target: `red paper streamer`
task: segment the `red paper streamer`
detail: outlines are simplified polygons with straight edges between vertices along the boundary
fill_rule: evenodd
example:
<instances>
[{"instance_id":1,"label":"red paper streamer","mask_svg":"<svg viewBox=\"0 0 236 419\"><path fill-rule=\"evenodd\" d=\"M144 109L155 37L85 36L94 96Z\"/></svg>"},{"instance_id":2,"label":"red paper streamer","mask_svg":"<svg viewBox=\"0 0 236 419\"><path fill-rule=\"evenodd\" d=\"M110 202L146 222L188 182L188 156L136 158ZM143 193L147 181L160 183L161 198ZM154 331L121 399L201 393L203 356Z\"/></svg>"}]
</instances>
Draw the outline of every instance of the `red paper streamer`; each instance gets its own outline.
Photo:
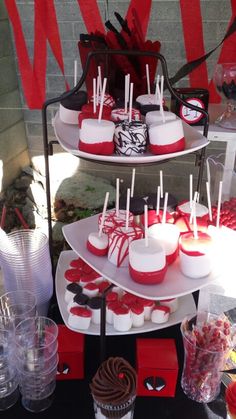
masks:
<instances>
[{"instance_id":1,"label":"red paper streamer","mask_svg":"<svg viewBox=\"0 0 236 419\"><path fill-rule=\"evenodd\" d=\"M15 41L16 50L18 58L19 68L21 75L23 89L27 103L30 109L39 108L44 99L44 95L39 86L37 80L34 76L32 69L23 32L19 14L14 0L5 0L5 4L8 12L9 18L12 24Z\"/></svg>"},{"instance_id":2,"label":"red paper streamer","mask_svg":"<svg viewBox=\"0 0 236 419\"><path fill-rule=\"evenodd\" d=\"M218 60L218 63L236 62L236 33L234 33L228 38L224 41ZM213 80L211 80L209 87L210 98L210 102L213 103L219 103L221 102L221 98L217 92L215 86L213 82ZM236 0L231 0L232 14L228 27L228 29L233 20L236 15Z\"/></svg>"},{"instance_id":3,"label":"red paper streamer","mask_svg":"<svg viewBox=\"0 0 236 419\"><path fill-rule=\"evenodd\" d=\"M97 4L97 0L77 0L77 1L79 5L82 17L88 33L100 32L101 34L105 34L105 28L101 17L99 8Z\"/></svg>"},{"instance_id":4,"label":"red paper streamer","mask_svg":"<svg viewBox=\"0 0 236 419\"><path fill-rule=\"evenodd\" d=\"M134 13L133 13L135 10L136 17L140 23L139 32L143 42L145 42L145 39L148 27L150 15L151 12L152 0L131 0L129 6L126 16L127 22L130 29L132 30L134 27L133 18L134 20Z\"/></svg>"},{"instance_id":5,"label":"red paper streamer","mask_svg":"<svg viewBox=\"0 0 236 419\"><path fill-rule=\"evenodd\" d=\"M21 77L23 89L28 107L31 109L41 109L42 105L45 100L46 91L46 71L47 51L46 47L48 38L49 42L54 55L64 76L64 66L61 45L55 10L54 4L53 0L47 0L45 3L40 0L35 0L34 36L34 54L33 65L31 64L18 11L15 0L5 0L5 3L11 23L12 24Z\"/></svg>"},{"instance_id":6,"label":"red paper streamer","mask_svg":"<svg viewBox=\"0 0 236 419\"><path fill-rule=\"evenodd\" d=\"M201 9L200 0L188 1L190 0L180 0L180 7L181 11L183 32L186 52L186 57L188 62L196 59L201 56L205 55L202 21ZM205 61L198 68L194 70L189 74L190 86L193 87L197 87L208 88L208 79L207 66Z\"/></svg>"},{"instance_id":7,"label":"red paper streamer","mask_svg":"<svg viewBox=\"0 0 236 419\"><path fill-rule=\"evenodd\" d=\"M49 44L63 76L64 76L66 88L69 89L69 86L65 78L64 64L62 50L59 30L58 26L56 13L54 4L54 0L47 0L46 2L42 2L42 0L36 0L40 5L41 21L43 25L45 33L45 46L48 38ZM45 11L42 9L42 4L44 5ZM40 48L40 44L39 46L38 48Z\"/></svg>"}]
</instances>

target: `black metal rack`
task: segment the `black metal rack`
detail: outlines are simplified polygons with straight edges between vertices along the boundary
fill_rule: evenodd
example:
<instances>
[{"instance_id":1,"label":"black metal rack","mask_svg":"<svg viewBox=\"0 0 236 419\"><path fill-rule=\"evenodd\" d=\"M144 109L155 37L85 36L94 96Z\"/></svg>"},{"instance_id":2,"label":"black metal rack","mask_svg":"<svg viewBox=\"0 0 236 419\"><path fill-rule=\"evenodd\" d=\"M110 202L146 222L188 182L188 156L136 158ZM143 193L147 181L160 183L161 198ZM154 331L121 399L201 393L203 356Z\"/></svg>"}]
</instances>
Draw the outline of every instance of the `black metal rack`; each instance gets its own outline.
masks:
<instances>
[{"instance_id":1,"label":"black metal rack","mask_svg":"<svg viewBox=\"0 0 236 419\"><path fill-rule=\"evenodd\" d=\"M59 103L64 99L69 97L81 89L82 86L86 79L92 58L99 55L104 55L107 57L113 55L138 56L147 56L156 58L161 63L162 71L165 82L165 88L167 88L173 97L183 105L204 115L203 135L207 138L209 125L209 119L208 112L201 108L193 105L187 102L180 97L173 88L169 78L166 60L162 54L146 51L138 51L134 50L130 51L122 50L98 50L88 53L86 63L81 78L75 87L59 96L48 100L44 102L42 110L43 140L45 165L46 185L47 212L48 218L48 228L49 246L54 273L53 258L52 260L53 252L52 222L51 205L50 180L49 155L53 155L53 145L59 142L56 140L48 141L47 110L49 106L55 103ZM205 146L199 150L194 152L196 155L195 165L199 168L198 172L197 191L200 192L203 175L205 156ZM105 338L106 334L105 321L105 296L108 289L103 292L102 298L101 333L100 332L101 342L101 360L105 359ZM159 161L162 163L169 160L169 159ZM153 163L147 163L150 164L157 164L158 162ZM106 162L106 164L115 164Z\"/></svg>"}]
</instances>

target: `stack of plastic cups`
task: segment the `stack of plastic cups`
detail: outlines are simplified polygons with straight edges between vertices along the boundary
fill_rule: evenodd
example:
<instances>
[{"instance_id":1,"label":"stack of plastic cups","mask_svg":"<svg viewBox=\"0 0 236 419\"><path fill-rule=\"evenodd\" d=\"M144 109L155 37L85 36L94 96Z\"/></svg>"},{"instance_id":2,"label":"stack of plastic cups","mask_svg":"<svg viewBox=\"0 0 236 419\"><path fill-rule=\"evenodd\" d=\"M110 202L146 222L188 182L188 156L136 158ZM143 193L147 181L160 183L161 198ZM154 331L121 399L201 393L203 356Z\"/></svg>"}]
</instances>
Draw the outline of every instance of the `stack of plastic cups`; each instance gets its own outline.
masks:
<instances>
[{"instance_id":1,"label":"stack of plastic cups","mask_svg":"<svg viewBox=\"0 0 236 419\"><path fill-rule=\"evenodd\" d=\"M22 397L22 405L28 410L32 412L39 412L49 408L53 400L53 396L56 385L56 379L58 359L58 344L57 340L58 334L58 326L50 319L45 317L27 318L19 323L15 329L15 358L17 367L19 382L19 386Z\"/></svg>"},{"instance_id":2,"label":"stack of plastic cups","mask_svg":"<svg viewBox=\"0 0 236 419\"><path fill-rule=\"evenodd\" d=\"M17 400L19 395L18 384L18 377L14 354L15 350L14 343L14 330L16 325L26 317L36 315L36 299L32 293L25 291L14 291L5 294L0 297L0 410L5 410L14 405Z\"/></svg>"},{"instance_id":3,"label":"stack of plastic cups","mask_svg":"<svg viewBox=\"0 0 236 419\"><path fill-rule=\"evenodd\" d=\"M11 291L19 289L28 290L32 292L36 298L38 315L47 315L48 307L53 291L53 286L52 269L49 248L48 239L46 235L38 230L18 230L6 235L6 239L0 242L0 263L3 273L4 286L6 291Z\"/></svg>"}]
</instances>

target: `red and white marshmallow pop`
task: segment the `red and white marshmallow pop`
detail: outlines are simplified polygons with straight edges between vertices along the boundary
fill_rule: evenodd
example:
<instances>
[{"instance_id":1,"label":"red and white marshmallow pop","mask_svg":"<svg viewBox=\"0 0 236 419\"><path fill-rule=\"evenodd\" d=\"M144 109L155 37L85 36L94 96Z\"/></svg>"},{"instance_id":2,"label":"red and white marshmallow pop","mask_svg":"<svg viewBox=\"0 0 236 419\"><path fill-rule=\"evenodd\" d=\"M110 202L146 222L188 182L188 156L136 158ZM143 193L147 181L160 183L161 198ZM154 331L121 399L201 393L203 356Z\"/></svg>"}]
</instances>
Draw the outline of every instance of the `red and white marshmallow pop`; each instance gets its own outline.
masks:
<instances>
[{"instance_id":1,"label":"red and white marshmallow pop","mask_svg":"<svg viewBox=\"0 0 236 419\"><path fill-rule=\"evenodd\" d=\"M116 180L116 205L115 209L110 210L106 212L104 220L103 229L103 233L108 234L110 234L114 228L119 227L117 226L124 227L126 226L126 221L127 211L125 210L121 210L119 207L119 196L120 184L120 180L118 177ZM128 214L128 224L132 226L134 219L133 215L130 211ZM102 217L101 213L98 218L98 224L100 228Z\"/></svg>"},{"instance_id":2,"label":"red and white marshmallow pop","mask_svg":"<svg viewBox=\"0 0 236 419\"><path fill-rule=\"evenodd\" d=\"M99 112L98 119L84 119L82 122L80 133L79 148L81 151L93 154L109 155L113 153L114 149L113 137L115 128L115 124L111 121L106 120L102 119L102 115L104 102L104 98L106 86L107 79L104 78L101 101L100 106Z\"/></svg>"},{"instance_id":3,"label":"red and white marshmallow pop","mask_svg":"<svg viewBox=\"0 0 236 419\"><path fill-rule=\"evenodd\" d=\"M139 227L134 225L129 227L129 216L130 194L130 190L128 187L127 192L126 215L126 222L125 226L119 226L114 229L109 236L109 242L108 257L109 261L118 267L122 266L123 267L128 267L128 259L129 249L130 243L134 240L141 238L143 235L142 229Z\"/></svg>"},{"instance_id":4,"label":"red and white marshmallow pop","mask_svg":"<svg viewBox=\"0 0 236 419\"><path fill-rule=\"evenodd\" d=\"M99 232L93 232L89 234L87 242L87 248L89 251L97 256L103 256L107 254L108 250L108 236L102 232L104 221L106 211L109 198L109 192L107 192L105 198L102 215L102 218L101 223L99 228Z\"/></svg>"},{"instance_id":5,"label":"red and white marshmallow pop","mask_svg":"<svg viewBox=\"0 0 236 419\"><path fill-rule=\"evenodd\" d=\"M163 281L167 269L165 252L164 249L158 241L152 238L148 238L147 215L147 207L145 204L145 238L143 239L133 241L130 245L129 254L129 270L131 278L136 282L144 284L155 284L159 283Z\"/></svg>"},{"instance_id":6,"label":"red and white marshmallow pop","mask_svg":"<svg viewBox=\"0 0 236 419\"><path fill-rule=\"evenodd\" d=\"M184 150L185 146L185 140L184 136L183 125L181 119L166 120L164 110L163 112L162 100L159 88L159 86L157 90L160 97L160 112L162 117L162 121L150 125L149 129L150 151L154 154L166 154L178 152Z\"/></svg>"}]
</instances>

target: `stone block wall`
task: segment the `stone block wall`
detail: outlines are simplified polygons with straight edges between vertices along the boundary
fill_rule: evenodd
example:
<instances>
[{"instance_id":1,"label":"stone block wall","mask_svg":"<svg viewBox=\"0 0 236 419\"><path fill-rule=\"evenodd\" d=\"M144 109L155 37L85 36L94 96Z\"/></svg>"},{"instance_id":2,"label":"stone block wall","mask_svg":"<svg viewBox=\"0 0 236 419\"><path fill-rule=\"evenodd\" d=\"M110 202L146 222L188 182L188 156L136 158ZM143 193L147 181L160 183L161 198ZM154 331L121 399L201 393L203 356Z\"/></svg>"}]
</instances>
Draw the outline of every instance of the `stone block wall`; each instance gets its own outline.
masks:
<instances>
[{"instance_id":1,"label":"stone block wall","mask_svg":"<svg viewBox=\"0 0 236 419\"><path fill-rule=\"evenodd\" d=\"M7 15L2 1L0 1L0 75L1 73L0 82L0 190L8 186L12 181L20 172L22 167L29 164L29 158L25 127L21 101L16 72L16 68L10 28Z\"/></svg>"},{"instance_id":2,"label":"stone block wall","mask_svg":"<svg viewBox=\"0 0 236 419\"><path fill-rule=\"evenodd\" d=\"M147 37L153 40L158 39L162 43L161 51L167 60L170 77L174 75L177 69L186 62L180 14L179 0L153 0L151 16ZM73 61L78 58L78 70L81 75L81 68L77 45L80 33L87 33L76 0L65 1L61 0L55 0L56 10L62 44L66 76L69 83L73 86ZM205 50L208 51L215 46L223 38L231 15L230 0L202 0L201 5L203 20ZM39 164L34 157L42 155L42 137L41 112L24 109L24 116L30 154L36 165ZM163 167L169 185L175 189L182 186L185 173L193 170L193 165L187 156L179 161L167 163ZM31 59L33 55L33 29L34 19L33 2L26 0L17 0L18 9L21 17ZM54 58L49 51L47 73L47 98L57 96L65 90L64 82ZM97 0L104 20L108 17L117 26L113 11L118 11L124 17L130 1L122 0L109 0L108 16L105 5L107 1ZM79 169L105 177L110 177L111 170L110 166L97 165L81 161ZM159 166L152 167L150 166L137 169L142 178L142 184L146 180L153 179L152 174L159 172ZM131 169L116 166L112 171L113 181L118 174L128 181ZM54 132L51 126L51 118L57 109L57 105L49 109L49 138L55 139ZM217 50L208 62L209 76L211 77L219 50ZM213 143L209 150L210 155L222 150L221 144ZM188 78L181 81L179 85L188 87ZM59 146L55 148L55 152L62 152ZM22 95L23 107L25 107L24 99Z\"/></svg>"}]
</instances>

